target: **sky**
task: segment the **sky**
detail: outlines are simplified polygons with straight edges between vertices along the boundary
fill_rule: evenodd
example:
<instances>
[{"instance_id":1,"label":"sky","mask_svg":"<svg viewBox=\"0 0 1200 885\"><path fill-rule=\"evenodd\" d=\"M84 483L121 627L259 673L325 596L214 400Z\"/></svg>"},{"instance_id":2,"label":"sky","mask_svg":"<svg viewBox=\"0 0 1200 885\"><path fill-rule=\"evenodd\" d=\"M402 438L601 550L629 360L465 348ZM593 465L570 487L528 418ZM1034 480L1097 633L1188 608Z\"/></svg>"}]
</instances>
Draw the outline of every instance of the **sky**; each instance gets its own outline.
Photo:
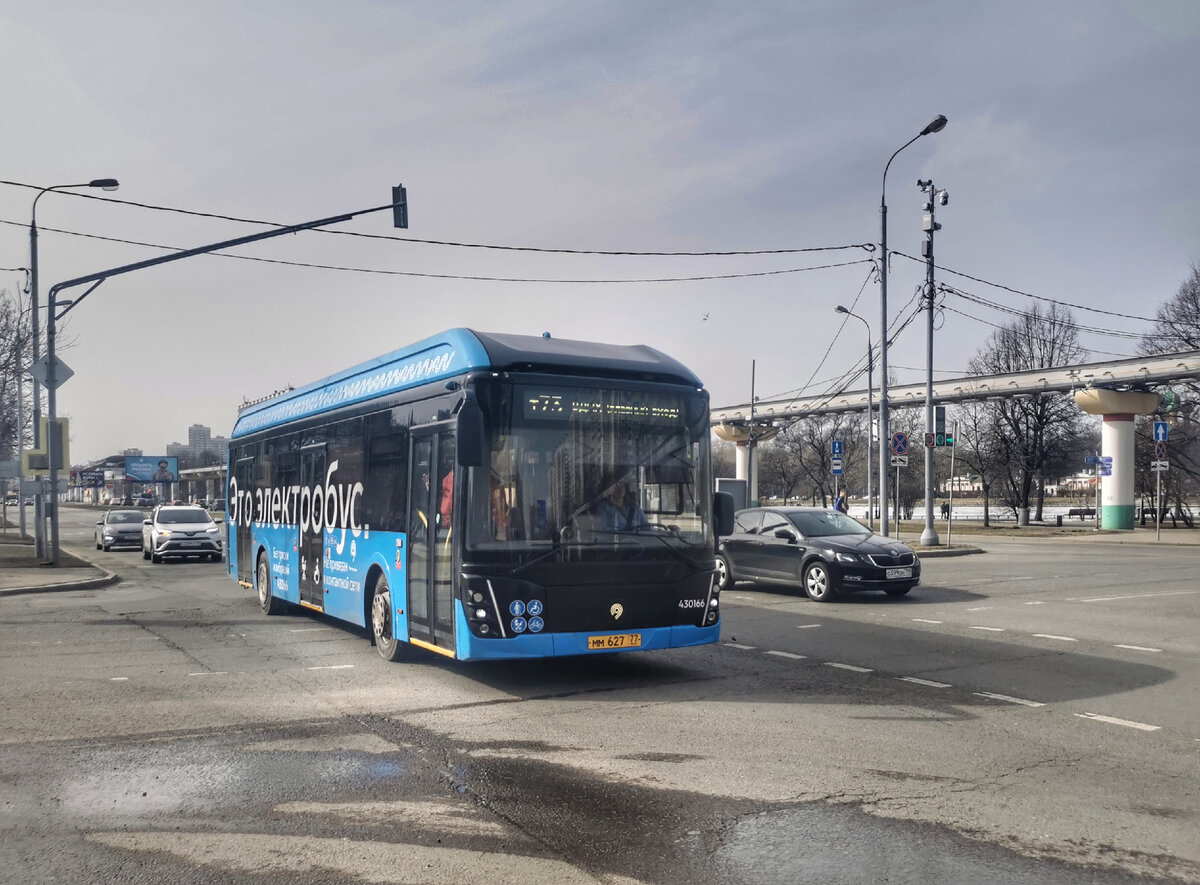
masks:
<instances>
[{"instance_id":1,"label":"sky","mask_svg":"<svg viewBox=\"0 0 1200 885\"><path fill-rule=\"evenodd\" d=\"M70 311L58 331L59 356L75 373L58 391L57 411L71 419L71 458L77 465L134 447L156 455L198 423L228 436L243 401L304 384L451 327L653 346L681 360L702 378L717 407L763 399L821 393L866 356L867 328L833 309L841 303L863 317L878 342L882 308L874 269L884 197L892 261L888 292L893 383L920 383L926 374L925 314L907 324L922 279L922 178L950 194L937 210L936 279L957 289L939 296L934 347L936 378L958 377L1007 312L1060 301L1089 329L1081 338L1095 360L1136 354L1137 338L1200 260L1199 113L1200 2L1176 0L720 2L705 0L419 2L376 0L155 3L0 0L0 72L6 85L0 176L0 287L22 299L31 213L38 188L115 177L119 191L47 192L37 203L40 287L188 248L389 203L393 184L408 188L409 230L393 230L390 211L365 215L324 232L307 232L110 278ZM908 145L882 174L890 156L940 113L949 125ZM601 252L758 254L605 255Z\"/></svg>"}]
</instances>

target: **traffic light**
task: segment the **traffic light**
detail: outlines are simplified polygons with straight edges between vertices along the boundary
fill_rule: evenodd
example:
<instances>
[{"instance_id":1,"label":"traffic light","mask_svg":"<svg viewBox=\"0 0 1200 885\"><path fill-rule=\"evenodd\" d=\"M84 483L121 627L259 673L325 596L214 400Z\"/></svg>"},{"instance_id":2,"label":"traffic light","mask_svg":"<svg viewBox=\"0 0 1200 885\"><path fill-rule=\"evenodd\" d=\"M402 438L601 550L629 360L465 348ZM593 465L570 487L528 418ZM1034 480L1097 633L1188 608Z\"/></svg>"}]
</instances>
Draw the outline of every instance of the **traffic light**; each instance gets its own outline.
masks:
<instances>
[{"instance_id":1,"label":"traffic light","mask_svg":"<svg viewBox=\"0 0 1200 885\"><path fill-rule=\"evenodd\" d=\"M934 433L944 436L946 428L945 406L934 406Z\"/></svg>"}]
</instances>

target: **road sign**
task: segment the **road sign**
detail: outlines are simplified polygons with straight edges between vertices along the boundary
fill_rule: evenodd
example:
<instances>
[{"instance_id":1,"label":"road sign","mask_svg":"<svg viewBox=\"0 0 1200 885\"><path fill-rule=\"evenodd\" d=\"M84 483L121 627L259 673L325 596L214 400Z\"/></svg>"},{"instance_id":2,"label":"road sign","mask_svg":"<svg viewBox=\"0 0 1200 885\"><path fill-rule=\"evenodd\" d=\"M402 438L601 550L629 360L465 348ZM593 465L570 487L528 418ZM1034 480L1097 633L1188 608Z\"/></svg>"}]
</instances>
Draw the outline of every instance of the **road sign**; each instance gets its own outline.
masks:
<instances>
[{"instance_id":1,"label":"road sign","mask_svg":"<svg viewBox=\"0 0 1200 885\"><path fill-rule=\"evenodd\" d=\"M1158 460L1164 460L1167 456L1167 447L1166 442L1161 440L1155 443L1155 458Z\"/></svg>"},{"instance_id":2,"label":"road sign","mask_svg":"<svg viewBox=\"0 0 1200 885\"><path fill-rule=\"evenodd\" d=\"M1168 425L1166 421L1155 421L1153 425L1153 437L1155 441L1160 441L1164 442L1168 440Z\"/></svg>"},{"instance_id":3,"label":"road sign","mask_svg":"<svg viewBox=\"0 0 1200 885\"><path fill-rule=\"evenodd\" d=\"M924 444L927 448L936 446L936 434L932 433L924 433Z\"/></svg>"},{"instance_id":4,"label":"road sign","mask_svg":"<svg viewBox=\"0 0 1200 885\"><path fill-rule=\"evenodd\" d=\"M1084 460L1085 460L1085 464L1092 465L1099 463L1099 456L1086 456Z\"/></svg>"},{"instance_id":5,"label":"road sign","mask_svg":"<svg viewBox=\"0 0 1200 885\"><path fill-rule=\"evenodd\" d=\"M893 453L897 455L906 455L909 448L909 440L907 435L902 432L895 432L890 439L890 448Z\"/></svg>"},{"instance_id":6,"label":"road sign","mask_svg":"<svg viewBox=\"0 0 1200 885\"><path fill-rule=\"evenodd\" d=\"M905 455L898 455L894 454L890 456L891 466L895 467L908 466L909 460L909 456Z\"/></svg>"},{"instance_id":7,"label":"road sign","mask_svg":"<svg viewBox=\"0 0 1200 885\"><path fill-rule=\"evenodd\" d=\"M1168 470L1169 461L1165 460L1158 460L1151 462L1151 472L1160 472Z\"/></svg>"},{"instance_id":8,"label":"road sign","mask_svg":"<svg viewBox=\"0 0 1200 885\"><path fill-rule=\"evenodd\" d=\"M30 366L30 373L36 381L48 388L50 387L48 380L49 370L48 354L44 354ZM55 378L54 388L56 389L69 379L74 373L67 365L55 356L54 364L55 368Z\"/></svg>"},{"instance_id":9,"label":"road sign","mask_svg":"<svg viewBox=\"0 0 1200 885\"><path fill-rule=\"evenodd\" d=\"M844 452L844 441L835 439L831 441L831 454L835 456L841 456Z\"/></svg>"},{"instance_id":10,"label":"road sign","mask_svg":"<svg viewBox=\"0 0 1200 885\"><path fill-rule=\"evenodd\" d=\"M833 475L843 475L843 459L835 456L831 461Z\"/></svg>"}]
</instances>

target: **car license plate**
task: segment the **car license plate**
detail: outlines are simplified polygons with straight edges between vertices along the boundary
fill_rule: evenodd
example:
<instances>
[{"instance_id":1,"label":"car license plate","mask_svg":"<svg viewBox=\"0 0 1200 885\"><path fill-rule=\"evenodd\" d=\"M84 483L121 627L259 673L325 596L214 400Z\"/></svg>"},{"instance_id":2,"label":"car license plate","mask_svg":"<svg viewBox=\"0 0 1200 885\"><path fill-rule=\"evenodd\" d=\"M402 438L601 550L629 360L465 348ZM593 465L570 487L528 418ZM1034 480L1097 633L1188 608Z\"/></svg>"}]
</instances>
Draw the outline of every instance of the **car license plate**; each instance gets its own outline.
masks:
<instances>
[{"instance_id":1,"label":"car license plate","mask_svg":"<svg viewBox=\"0 0 1200 885\"><path fill-rule=\"evenodd\" d=\"M200 541L183 541L180 546L187 547L196 547L200 546Z\"/></svg>"},{"instance_id":2,"label":"car license plate","mask_svg":"<svg viewBox=\"0 0 1200 885\"><path fill-rule=\"evenodd\" d=\"M641 647L642 642L641 634L621 634L594 636L588 636L588 650L594 650Z\"/></svg>"},{"instance_id":3,"label":"car license plate","mask_svg":"<svg viewBox=\"0 0 1200 885\"><path fill-rule=\"evenodd\" d=\"M886 569L886 579L907 578L911 578L913 571L911 567L900 567L898 568L890 568Z\"/></svg>"}]
</instances>

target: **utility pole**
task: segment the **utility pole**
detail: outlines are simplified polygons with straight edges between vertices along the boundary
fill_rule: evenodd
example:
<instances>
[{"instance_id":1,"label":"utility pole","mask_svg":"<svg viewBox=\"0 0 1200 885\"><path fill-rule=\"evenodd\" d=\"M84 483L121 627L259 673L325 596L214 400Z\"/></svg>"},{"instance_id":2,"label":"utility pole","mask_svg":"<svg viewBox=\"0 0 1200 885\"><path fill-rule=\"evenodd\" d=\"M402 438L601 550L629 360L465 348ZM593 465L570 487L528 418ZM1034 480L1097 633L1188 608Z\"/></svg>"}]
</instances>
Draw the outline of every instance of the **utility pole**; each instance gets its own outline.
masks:
<instances>
[{"instance_id":1,"label":"utility pole","mask_svg":"<svg viewBox=\"0 0 1200 885\"><path fill-rule=\"evenodd\" d=\"M935 205L948 205L948 193L944 190L938 191L930 180L917 180L917 186L928 196L924 206L923 227L927 237L922 244L922 253L926 263L926 280L924 288L923 306L927 311L927 364L925 410L926 414L925 465L925 521L920 543L924 546L940 546L934 519L935 476L934 454L936 445L929 444L936 441L935 431L933 393L933 349L935 292L934 273L934 234L942 226L935 221Z\"/></svg>"}]
</instances>

